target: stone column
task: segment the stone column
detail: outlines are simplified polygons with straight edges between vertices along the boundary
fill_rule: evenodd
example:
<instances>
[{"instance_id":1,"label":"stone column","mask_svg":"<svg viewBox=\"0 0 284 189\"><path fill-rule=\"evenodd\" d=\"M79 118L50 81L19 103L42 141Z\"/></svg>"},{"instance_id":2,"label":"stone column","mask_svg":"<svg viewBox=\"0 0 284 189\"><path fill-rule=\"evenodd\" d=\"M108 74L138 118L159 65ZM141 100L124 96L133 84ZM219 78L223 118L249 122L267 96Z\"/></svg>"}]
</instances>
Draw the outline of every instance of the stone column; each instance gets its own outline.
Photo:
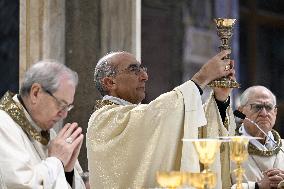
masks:
<instances>
[{"instance_id":1,"label":"stone column","mask_svg":"<svg viewBox=\"0 0 284 189\"><path fill-rule=\"evenodd\" d=\"M83 130L83 134L86 136L87 126L89 118L93 110L96 99L99 99L99 93L96 91L93 80L93 73L96 62L100 55L100 49L99 20L100 16L99 11L99 0L71 0L66 2L66 40L65 51L66 65L70 67L78 73L79 78L79 82L74 100L75 107L69 114L65 122L72 122L76 121ZM85 137L83 142L79 157L79 161L84 171L87 170L87 164L86 146Z\"/></svg>"},{"instance_id":2,"label":"stone column","mask_svg":"<svg viewBox=\"0 0 284 189\"><path fill-rule=\"evenodd\" d=\"M100 30L101 38L100 37L101 43L101 49L102 55L110 51L124 50L135 54L138 59L140 59L141 53L141 0L121 0L117 1L111 0L102 0L101 3L101 26Z\"/></svg>"},{"instance_id":3,"label":"stone column","mask_svg":"<svg viewBox=\"0 0 284 189\"><path fill-rule=\"evenodd\" d=\"M25 72L32 64L39 60L44 59L55 59L63 63L64 63L65 57L65 0L54 0L50 1L40 0L21 0L20 3L20 67L19 73L20 77L20 83Z\"/></svg>"}]
</instances>

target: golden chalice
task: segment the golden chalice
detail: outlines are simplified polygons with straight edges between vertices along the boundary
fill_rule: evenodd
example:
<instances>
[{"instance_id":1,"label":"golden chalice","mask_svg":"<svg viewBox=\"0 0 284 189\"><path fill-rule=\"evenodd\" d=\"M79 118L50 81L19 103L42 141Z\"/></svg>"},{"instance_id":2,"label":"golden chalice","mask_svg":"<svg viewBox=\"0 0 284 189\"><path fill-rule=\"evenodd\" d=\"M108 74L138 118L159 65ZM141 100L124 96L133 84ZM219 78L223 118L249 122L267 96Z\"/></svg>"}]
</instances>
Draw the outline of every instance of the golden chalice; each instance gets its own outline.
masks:
<instances>
[{"instance_id":1,"label":"golden chalice","mask_svg":"<svg viewBox=\"0 0 284 189\"><path fill-rule=\"evenodd\" d=\"M216 153L220 146L221 142L220 140L216 139L199 139L195 141L192 141L197 152L199 157L199 161L203 164L204 168L204 169L201 173L201 175L204 186L203 188L214 188L216 184L216 174L215 174L210 170L209 166L214 162Z\"/></svg>"},{"instance_id":2,"label":"golden chalice","mask_svg":"<svg viewBox=\"0 0 284 189\"><path fill-rule=\"evenodd\" d=\"M230 38L232 37L233 33L233 27L235 23L236 19L218 18L214 19L217 29L217 35L219 36L221 43L222 44L218 47L220 51L225 50L231 50L230 43ZM229 88L238 88L241 86L237 82L227 77L223 77L213 81L208 84L210 87ZM230 54L223 58L226 59L230 60Z\"/></svg>"},{"instance_id":3,"label":"golden chalice","mask_svg":"<svg viewBox=\"0 0 284 189\"><path fill-rule=\"evenodd\" d=\"M156 174L156 179L158 183L161 187L166 188L174 189L178 187L181 187L183 183L184 176L182 172L173 171L169 172L163 171L158 171Z\"/></svg>"},{"instance_id":4,"label":"golden chalice","mask_svg":"<svg viewBox=\"0 0 284 189\"><path fill-rule=\"evenodd\" d=\"M241 166L242 162L244 162L248 157L248 152L247 148L248 148L249 137L241 136L237 136L233 137L229 137L231 138L230 147L230 158L236 163L237 167L234 171L234 173L236 176L236 189L242 189L242 178L244 171L244 170Z\"/></svg>"},{"instance_id":5,"label":"golden chalice","mask_svg":"<svg viewBox=\"0 0 284 189\"><path fill-rule=\"evenodd\" d=\"M204 171L210 171L209 169L209 165L213 163L215 159L215 155L220 146L221 142L217 139L198 139L193 141L194 146L198 154L200 162L204 165Z\"/></svg>"},{"instance_id":6,"label":"golden chalice","mask_svg":"<svg viewBox=\"0 0 284 189\"><path fill-rule=\"evenodd\" d=\"M202 139L183 139L183 141L189 141L193 142L193 144L196 150L199 157L199 161L203 164L204 168L204 170L200 173L186 173L187 177L187 181L188 185L192 186L198 189L207 189L214 188L216 184L217 175L210 170L209 166L214 162L216 153L220 146L221 142L220 140L216 139L209 139L206 138Z\"/></svg>"}]
</instances>

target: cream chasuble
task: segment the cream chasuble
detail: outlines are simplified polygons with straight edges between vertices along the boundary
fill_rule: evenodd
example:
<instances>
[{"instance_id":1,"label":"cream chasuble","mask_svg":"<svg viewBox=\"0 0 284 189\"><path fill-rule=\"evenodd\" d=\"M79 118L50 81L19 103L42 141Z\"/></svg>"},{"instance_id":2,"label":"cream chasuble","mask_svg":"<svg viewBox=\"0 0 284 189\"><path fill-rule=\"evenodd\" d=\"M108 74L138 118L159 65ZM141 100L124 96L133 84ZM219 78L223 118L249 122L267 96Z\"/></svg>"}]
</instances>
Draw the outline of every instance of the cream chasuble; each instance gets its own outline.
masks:
<instances>
[{"instance_id":1,"label":"cream chasuble","mask_svg":"<svg viewBox=\"0 0 284 189\"><path fill-rule=\"evenodd\" d=\"M189 81L169 92L162 95L148 104L132 105L107 105L93 113L89 121L87 135L87 147L91 189L100 188L148 188L158 186L155 180L156 171L168 171L177 170L195 172L199 172L200 170L198 157L192 144L188 142L182 143L181 138L198 138L198 128L206 124L205 115L202 106L201 98L198 89L192 81Z\"/></svg>"},{"instance_id":2,"label":"cream chasuble","mask_svg":"<svg viewBox=\"0 0 284 189\"><path fill-rule=\"evenodd\" d=\"M160 170L168 171L175 170L183 170L199 172L199 162L193 147L190 143L183 145L181 140L183 137L188 138L198 138L198 127L206 124L200 95L198 89L193 82L189 81L169 92L164 94L148 104L132 105L107 105L93 113L89 121L87 135L87 146L91 188L148 188L157 186L155 179L156 172Z\"/></svg>"},{"instance_id":3,"label":"cream chasuble","mask_svg":"<svg viewBox=\"0 0 284 189\"><path fill-rule=\"evenodd\" d=\"M42 144L27 134L9 115L5 110L7 106L15 118L22 117L26 117L33 127L34 129L39 130L39 129L32 120L28 113L27 113L19 102L16 96L13 97L7 92L1 101L0 120L0 140L1 138L0 147L1 154L0 157L0 165L4 182L8 189L67 189L71 188L65 178L64 170L61 162L58 158L52 157L48 157L48 146ZM77 163L74 169L73 185L73 189L85 189L84 184L78 172L82 172L81 168L77 161ZM54 138L56 134L52 128L50 131L50 139Z\"/></svg>"}]
</instances>

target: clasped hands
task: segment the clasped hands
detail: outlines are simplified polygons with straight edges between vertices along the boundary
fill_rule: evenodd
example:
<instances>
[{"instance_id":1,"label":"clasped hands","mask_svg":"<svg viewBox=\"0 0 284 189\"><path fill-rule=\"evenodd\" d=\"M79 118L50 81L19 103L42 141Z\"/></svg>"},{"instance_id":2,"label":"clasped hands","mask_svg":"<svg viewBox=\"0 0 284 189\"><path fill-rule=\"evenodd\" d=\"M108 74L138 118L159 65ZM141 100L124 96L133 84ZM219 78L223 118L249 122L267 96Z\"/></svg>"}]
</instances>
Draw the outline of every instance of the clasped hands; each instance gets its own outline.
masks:
<instances>
[{"instance_id":1,"label":"clasped hands","mask_svg":"<svg viewBox=\"0 0 284 189\"><path fill-rule=\"evenodd\" d=\"M79 128L77 123L67 123L60 131L56 137L50 142L48 149L48 156L51 157L55 157L59 159L62 163L64 167L64 171L67 172L71 172L74 168L77 159L82 145L84 136L82 133L82 129L80 126Z\"/></svg>"},{"instance_id":2,"label":"clasped hands","mask_svg":"<svg viewBox=\"0 0 284 189\"><path fill-rule=\"evenodd\" d=\"M272 168L274 169L269 169L263 172L263 177L258 183L260 189L276 189L282 185L281 181L284 181L284 171L276 168Z\"/></svg>"}]
</instances>

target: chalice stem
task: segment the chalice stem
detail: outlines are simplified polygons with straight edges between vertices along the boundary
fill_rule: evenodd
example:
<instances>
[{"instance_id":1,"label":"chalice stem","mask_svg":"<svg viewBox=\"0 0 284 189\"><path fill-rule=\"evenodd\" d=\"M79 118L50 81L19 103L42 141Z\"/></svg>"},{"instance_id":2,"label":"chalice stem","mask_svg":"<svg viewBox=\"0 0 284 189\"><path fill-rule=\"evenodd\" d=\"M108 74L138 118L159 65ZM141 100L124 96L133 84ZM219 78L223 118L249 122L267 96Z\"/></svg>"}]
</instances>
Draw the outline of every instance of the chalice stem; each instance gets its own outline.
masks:
<instances>
[{"instance_id":1,"label":"chalice stem","mask_svg":"<svg viewBox=\"0 0 284 189\"><path fill-rule=\"evenodd\" d=\"M242 184L242 178L244 171L244 169L242 168L240 163L237 164L237 169L235 169L236 179L237 182L235 183L237 183L236 188L237 189L243 189Z\"/></svg>"}]
</instances>

